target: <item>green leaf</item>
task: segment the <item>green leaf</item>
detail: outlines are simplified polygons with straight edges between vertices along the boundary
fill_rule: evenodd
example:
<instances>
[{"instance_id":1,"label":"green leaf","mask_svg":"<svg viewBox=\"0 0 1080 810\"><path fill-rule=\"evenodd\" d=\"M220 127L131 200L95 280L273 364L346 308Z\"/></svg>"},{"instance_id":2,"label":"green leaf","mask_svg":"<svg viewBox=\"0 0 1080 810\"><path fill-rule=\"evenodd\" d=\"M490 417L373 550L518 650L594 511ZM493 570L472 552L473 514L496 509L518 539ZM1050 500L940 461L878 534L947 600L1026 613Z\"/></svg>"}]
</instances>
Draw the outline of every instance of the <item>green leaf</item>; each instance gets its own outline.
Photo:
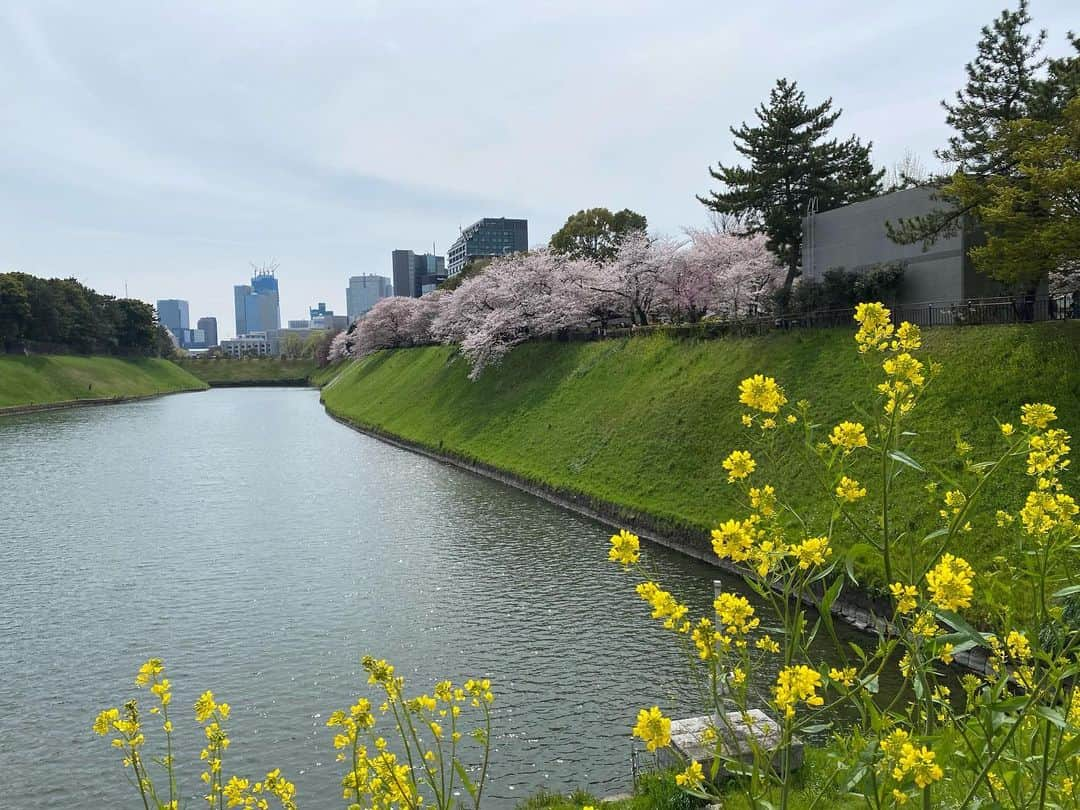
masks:
<instances>
[{"instance_id":1,"label":"green leaf","mask_svg":"<svg viewBox=\"0 0 1080 810\"><path fill-rule=\"evenodd\" d=\"M1047 720L1060 729L1066 729L1069 725L1065 718L1059 710L1044 706L1039 706L1035 708L1035 713Z\"/></svg>"},{"instance_id":2,"label":"green leaf","mask_svg":"<svg viewBox=\"0 0 1080 810\"><path fill-rule=\"evenodd\" d=\"M893 450L888 453L889 458L897 461L920 472L926 473L926 469L904 452L897 450Z\"/></svg>"},{"instance_id":3,"label":"green leaf","mask_svg":"<svg viewBox=\"0 0 1080 810\"><path fill-rule=\"evenodd\" d=\"M475 786L469 778L462 764L455 758L452 762L457 773L469 794L471 798L475 801L477 796Z\"/></svg>"},{"instance_id":4,"label":"green leaf","mask_svg":"<svg viewBox=\"0 0 1080 810\"><path fill-rule=\"evenodd\" d=\"M1057 599L1063 599L1080 593L1080 585L1073 585L1060 589L1052 595L1052 598Z\"/></svg>"}]
</instances>

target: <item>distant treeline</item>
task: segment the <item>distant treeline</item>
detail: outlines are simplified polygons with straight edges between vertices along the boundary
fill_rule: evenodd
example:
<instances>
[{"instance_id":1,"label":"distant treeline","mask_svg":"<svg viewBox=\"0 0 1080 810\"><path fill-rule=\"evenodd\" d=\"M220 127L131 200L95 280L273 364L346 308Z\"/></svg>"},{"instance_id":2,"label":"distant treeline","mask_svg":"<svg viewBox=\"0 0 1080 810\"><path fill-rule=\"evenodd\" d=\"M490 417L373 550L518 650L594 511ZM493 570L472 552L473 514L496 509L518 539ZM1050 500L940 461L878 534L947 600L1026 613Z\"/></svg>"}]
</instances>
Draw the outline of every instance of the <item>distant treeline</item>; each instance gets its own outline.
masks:
<instances>
[{"instance_id":1,"label":"distant treeline","mask_svg":"<svg viewBox=\"0 0 1080 810\"><path fill-rule=\"evenodd\" d=\"M174 347L166 330L157 323L155 309L145 302L99 294L74 279L43 279L23 273L2 273L0 277L0 344L6 352L26 347L46 351L66 350L74 353L154 356L169 355Z\"/></svg>"}]
</instances>

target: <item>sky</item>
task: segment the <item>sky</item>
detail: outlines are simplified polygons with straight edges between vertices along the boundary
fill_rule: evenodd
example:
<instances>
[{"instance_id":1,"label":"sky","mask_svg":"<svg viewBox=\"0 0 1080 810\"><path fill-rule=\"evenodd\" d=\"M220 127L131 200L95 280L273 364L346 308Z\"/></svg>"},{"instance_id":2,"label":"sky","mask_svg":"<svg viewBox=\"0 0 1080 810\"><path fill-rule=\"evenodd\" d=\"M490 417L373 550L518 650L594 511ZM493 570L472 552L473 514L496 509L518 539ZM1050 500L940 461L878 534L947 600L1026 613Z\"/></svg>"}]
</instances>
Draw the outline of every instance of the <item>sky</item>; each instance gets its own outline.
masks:
<instances>
[{"instance_id":1,"label":"sky","mask_svg":"<svg viewBox=\"0 0 1080 810\"><path fill-rule=\"evenodd\" d=\"M796 79L812 104L830 96L843 112L834 132L872 141L874 162L889 167L909 153L937 169L933 153L950 135L939 102L961 86L982 26L998 14L1004 0L909 0L903 3L584 0L416 2L368 0L131 0L5 0L0 12L0 270L77 279L101 292L144 299L181 298L190 301L191 318L216 315L221 337L234 333L232 288L250 277L250 263L277 262L283 320L304 318L317 301L344 314L347 278L364 272L389 276L393 249L444 252L461 228L485 216L525 217L532 245L544 244L570 213L586 207L632 208L647 215L651 230L671 234L706 223L708 213L695 197L713 186L707 166L736 159L728 127L749 119L778 77ZM1049 30L1048 54L1064 54L1068 26L1080 27L1074 0L1031 0L1035 26Z\"/></svg>"}]
</instances>

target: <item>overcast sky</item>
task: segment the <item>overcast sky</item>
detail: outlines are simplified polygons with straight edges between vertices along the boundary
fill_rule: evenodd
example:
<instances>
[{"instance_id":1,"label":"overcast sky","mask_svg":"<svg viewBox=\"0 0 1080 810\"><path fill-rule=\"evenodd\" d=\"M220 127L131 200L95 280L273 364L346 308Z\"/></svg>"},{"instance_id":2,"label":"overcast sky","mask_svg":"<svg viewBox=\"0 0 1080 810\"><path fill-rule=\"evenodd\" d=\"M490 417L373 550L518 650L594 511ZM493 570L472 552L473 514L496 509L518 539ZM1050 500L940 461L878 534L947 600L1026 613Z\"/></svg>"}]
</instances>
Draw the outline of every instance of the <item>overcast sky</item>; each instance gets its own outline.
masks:
<instances>
[{"instance_id":1,"label":"overcast sky","mask_svg":"<svg viewBox=\"0 0 1080 810\"><path fill-rule=\"evenodd\" d=\"M216 315L222 336L233 333L232 285L246 282L250 262L278 261L283 319L306 317L306 307L322 300L343 314L347 276L368 271L389 276L391 249L445 250L462 227L484 216L527 217L531 244L542 244L572 211L591 206L630 207L647 215L652 230L671 233L705 222L705 210L693 197L710 188L707 165L734 157L728 127L749 118L779 75L796 79L812 103L830 95L844 111L836 132L873 141L875 162L889 166L909 150L934 169L933 151L948 135L939 101L960 86L981 27L1000 11L1002 0L912 0L894 3L583 0L413 3L370 0L228 0L169 2L6 0L0 11L0 269L77 278L99 291L144 299L188 298L192 317ZM1032 0L1034 22L1050 32L1049 52L1064 53L1066 28L1080 24L1074 0Z\"/></svg>"}]
</instances>

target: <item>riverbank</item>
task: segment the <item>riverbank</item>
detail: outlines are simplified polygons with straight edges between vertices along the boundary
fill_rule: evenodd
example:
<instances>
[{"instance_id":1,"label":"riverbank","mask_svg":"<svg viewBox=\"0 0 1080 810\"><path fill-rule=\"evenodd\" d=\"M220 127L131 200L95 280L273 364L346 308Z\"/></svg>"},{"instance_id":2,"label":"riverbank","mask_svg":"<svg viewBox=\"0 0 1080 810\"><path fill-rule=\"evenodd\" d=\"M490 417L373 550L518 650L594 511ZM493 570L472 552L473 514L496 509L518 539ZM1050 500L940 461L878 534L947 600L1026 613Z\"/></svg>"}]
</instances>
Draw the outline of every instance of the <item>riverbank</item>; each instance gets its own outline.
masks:
<instances>
[{"instance_id":1,"label":"riverbank","mask_svg":"<svg viewBox=\"0 0 1080 810\"><path fill-rule=\"evenodd\" d=\"M0 415L77 406L108 404L186 391L205 390L208 386L170 361L154 358L123 358L96 356L52 355L0 355Z\"/></svg>"},{"instance_id":2,"label":"riverbank","mask_svg":"<svg viewBox=\"0 0 1080 810\"><path fill-rule=\"evenodd\" d=\"M583 344L536 343L519 347L502 364L470 383L465 363L447 346L382 352L347 366L322 393L328 413L356 426L464 464L479 464L652 536L673 538L709 556L708 531L719 521L742 513L719 462L733 449L747 444L736 393L740 379L764 371L786 386L790 400L810 399L815 419L825 425L856 417L855 402L865 401L876 375L855 352L850 330L840 329L713 341L682 341L661 336ZM1080 322L927 330L926 352L945 367L914 421L925 448L951 449L959 436L979 450L998 447L997 421L1015 421L1022 402L1045 401L1058 404L1060 426L1075 435L1080 428L1080 373ZM791 447L791 463L776 471L771 481L795 507L812 515L820 511L815 488ZM965 555L978 570L988 570L1005 542L1005 531L989 524L967 538ZM998 479L987 496L1012 510L1021 504L1029 481L1019 463ZM989 577L978 597L978 608L1010 602L1008 577ZM884 583L876 558L855 556L853 566L870 593ZM897 482L897 498L924 505L923 479L911 473ZM938 518L931 509L911 515L908 531L932 531ZM953 453L918 458L948 471L960 463ZM1076 471L1069 472L1067 486L1075 489Z\"/></svg>"},{"instance_id":3,"label":"riverbank","mask_svg":"<svg viewBox=\"0 0 1080 810\"><path fill-rule=\"evenodd\" d=\"M189 359L178 361L178 365L186 371L212 387L265 386L304 386L313 384L310 378L319 370L314 360L286 360L269 357L257 358L231 359L224 358L212 359Z\"/></svg>"}]
</instances>

